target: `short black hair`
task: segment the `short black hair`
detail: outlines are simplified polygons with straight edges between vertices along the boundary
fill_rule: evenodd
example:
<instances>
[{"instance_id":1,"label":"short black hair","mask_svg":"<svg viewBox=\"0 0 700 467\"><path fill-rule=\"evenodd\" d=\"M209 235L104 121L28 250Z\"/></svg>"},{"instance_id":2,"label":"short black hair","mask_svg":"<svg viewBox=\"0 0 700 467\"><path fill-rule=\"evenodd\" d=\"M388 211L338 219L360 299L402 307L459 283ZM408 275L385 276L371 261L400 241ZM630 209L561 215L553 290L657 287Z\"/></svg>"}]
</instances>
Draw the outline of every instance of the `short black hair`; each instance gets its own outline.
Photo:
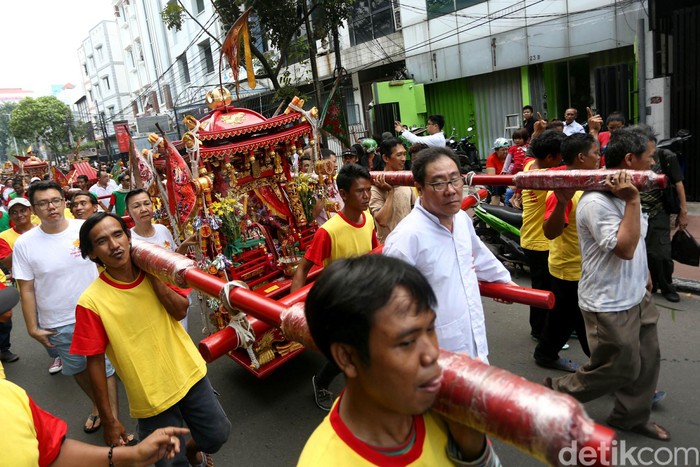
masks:
<instances>
[{"instance_id":1,"label":"short black hair","mask_svg":"<svg viewBox=\"0 0 700 467\"><path fill-rule=\"evenodd\" d=\"M655 141L655 137L652 129L646 125L638 125L634 126L621 128L611 133L610 139L606 148L605 155L606 167L611 168L618 168L622 163L626 154L631 153L636 157L641 157L643 153L647 150L647 146L650 141Z\"/></svg>"},{"instance_id":2,"label":"short black hair","mask_svg":"<svg viewBox=\"0 0 700 467\"><path fill-rule=\"evenodd\" d=\"M93 206L98 204L98 201L96 196L92 193L91 192L82 190L75 193L74 193L72 198L73 200L78 196L85 196L89 198L91 203Z\"/></svg>"},{"instance_id":3,"label":"short black hair","mask_svg":"<svg viewBox=\"0 0 700 467\"><path fill-rule=\"evenodd\" d=\"M429 147L418 152L416 156L412 160L412 170L414 182L423 186L425 181L425 173L427 165L443 157L447 157L454 161L457 168L460 167L458 158L450 148L444 147Z\"/></svg>"},{"instance_id":4,"label":"short black hair","mask_svg":"<svg viewBox=\"0 0 700 467\"><path fill-rule=\"evenodd\" d=\"M92 241L90 237L90 233L93 228L103 220L108 217L115 219L119 222L123 231L124 231L128 238L131 238L131 233L125 221L119 216L113 213L101 212L97 212L84 221L80 229L79 235L79 239L81 255L84 258L88 258L93 250ZM98 258L91 258L92 261L101 266L104 266L103 262Z\"/></svg>"},{"instance_id":5,"label":"short black hair","mask_svg":"<svg viewBox=\"0 0 700 467\"><path fill-rule=\"evenodd\" d=\"M306 160L311 161L311 156L309 155L302 155L299 160L301 161L305 161Z\"/></svg>"},{"instance_id":6,"label":"short black hair","mask_svg":"<svg viewBox=\"0 0 700 467\"><path fill-rule=\"evenodd\" d=\"M88 176L84 174L81 174L77 176L78 181L79 180L84 180L87 184L89 181L89 180Z\"/></svg>"},{"instance_id":7,"label":"short black hair","mask_svg":"<svg viewBox=\"0 0 700 467\"><path fill-rule=\"evenodd\" d=\"M544 132L530 142L529 151L536 159L544 160L549 155L556 155L561 153L561 145L566 136L565 134L556 130L545 130Z\"/></svg>"},{"instance_id":8,"label":"short black hair","mask_svg":"<svg viewBox=\"0 0 700 467\"><path fill-rule=\"evenodd\" d=\"M65 198L63 190L61 186L56 182L52 180L46 181L41 181L30 184L27 194L30 202L33 207L34 203L34 196L36 192L41 191L46 191L50 189L54 189L57 190L62 198Z\"/></svg>"},{"instance_id":9,"label":"short black hair","mask_svg":"<svg viewBox=\"0 0 700 467\"><path fill-rule=\"evenodd\" d=\"M428 120L433 122L434 123L438 126L441 131L444 126L445 122L445 120L444 116L437 114L428 117Z\"/></svg>"},{"instance_id":10,"label":"short black hair","mask_svg":"<svg viewBox=\"0 0 700 467\"><path fill-rule=\"evenodd\" d=\"M587 153L590 149L591 145L597 144L595 138L591 135L587 133L577 133L569 136L564 139L561 144L561 153L563 161L567 165L571 165L579 153Z\"/></svg>"},{"instance_id":11,"label":"short black hair","mask_svg":"<svg viewBox=\"0 0 700 467\"><path fill-rule=\"evenodd\" d=\"M364 167L358 164L346 164L340 169L336 178L336 183L339 190L349 191L353 181L360 178L364 178L371 181L371 177L369 171Z\"/></svg>"},{"instance_id":12,"label":"short black hair","mask_svg":"<svg viewBox=\"0 0 700 467\"><path fill-rule=\"evenodd\" d=\"M118 183L120 183L121 184L125 176L129 176L129 174L125 172L118 175L117 179Z\"/></svg>"},{"instance_id":13,"label":"short black hair","mask_svg":"<svg viewBox=\"0 0 700 467\"><path fill-rule=\"evenodd\" d=\"M418 314L435 308L437 299L429 283L418 269L399 259L380 255L366 255L355 258L337 260L326 267L307 295L305 306L305 313L311 336L319 349L330 361L334 361L330 349L332 343L341 343L350 345L356 349L361 360L366 364L370 364L369 337L374 321L375 313L389 303L397 287L402 287L412 296Z\"/></svg>"},{"instance_id":14,"label":"short black hair","mask_svg":"<svg viewBox=\"0 0 700 467\"><path fill-rule=\"evenodd\" d=\"M330 157L335 157L336 155L334 151L330 149L326 149L324 148L322 149L321 150L321 159L324 160L332 158Z\"/></svg>"},{"instance_id":15,"label":"short black hair","mask_svg":"<svg viewBox=\"0 0 700 467\"><path fill-rule=\"evenodd\" d=\"M560 120L555 118L556 119L553 119L547 124L546 129L564 128L564 122Z\"/></svg>"},{"instance_id":16,"label":"short black hair","mask_svg":"<svg viewBox=\"0 0 700 467\"><path fill-rule=\"evenodd\" d=\"M530 136L528 130L525 128L519 128L513 132L511 136L513 140L517 138L522 140L526 142L528 141Z\"/></svg>"},{"instance_id":17,"label":"short black hair","mask_svg":"<svg viewBox=\"0 0 700 467\"><path fill-rule=\"evenodd\" d=\"M417 142L417 143L412 143L408 150L408 155L413 156L420 151L429 147L429 146L424 143Z\"/></svg>"},{"instance_id":18,"label":"short black hair","mask_svg":"<svg viewBox=\"0 0 700 467\"><path fill-rule=\"evenodd\" d=\"M403 145L403 142L393 137L389 137L391 138L383 139L379 147L379 153L383 156L391 157L392 149L398 145Z\"/></svg>"},{"instance_id":19,"label":"short black hair","mask_svg":"<svg viewBox=\"0 0 700 467\"><path fill-rule=\"evenodd\" d=\"M534 113L534 108L530 105L526 105L522 107L522 111L529 110L533 113Z\"/></svg>"},{"instance_id":20,"label":"short black hair","mask_svg":"<svg viewBox=\"0 0 700 467\"><path fill-rule=\"evenodd\" d=\"M606 127L609 123L614 122L619 122L623 124L621 125L626 125L626 121L625 116L621 112L615 111L608 115L606 119Z\"/></svg>"},{"instance_id":21,"label":"short black hair","mask_svg":"<svg viewBox=\"0 0 700 467\"><path fill-rule=\"evenodd\" d=\"M131 190L126 194L125 199L125 205L128 211L128 208L130 199L137 195L141 194L143 193L148 194L145 190L141 188L136 188L138 189ZM150 199L150 195L149 194L149 199Z\"/></svg>"}]
</instances>

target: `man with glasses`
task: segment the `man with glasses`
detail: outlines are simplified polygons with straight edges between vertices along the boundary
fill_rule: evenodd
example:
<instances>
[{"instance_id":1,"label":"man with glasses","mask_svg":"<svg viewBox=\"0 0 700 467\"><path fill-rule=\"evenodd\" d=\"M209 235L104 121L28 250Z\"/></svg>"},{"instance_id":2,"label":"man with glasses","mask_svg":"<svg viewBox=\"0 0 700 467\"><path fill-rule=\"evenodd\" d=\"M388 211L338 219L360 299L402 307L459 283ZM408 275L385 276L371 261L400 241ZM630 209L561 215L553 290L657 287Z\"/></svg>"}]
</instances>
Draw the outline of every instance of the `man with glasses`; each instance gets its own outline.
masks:
<instances>
[{"instance_id":1,"label":"man with glasses","mask_svg":"<svg viewBox=\"0 0 700 467\"><path fill-rule=\"evenodd\" d=\"M54 348L61 358L63 375L72 376L92 401L92 391L88 375L85 357L71 354L69 350L72 339L75 322L75 308L81 294L98 276L95 264L81 256L79 241L79 233L83 220L65 219L65 201L61 186L53 181L41 181L30 185L28 192L29 200L42 225L21 235L15 243L12 264L13 273L18 283L25 322L29 335L47 348ZM113 376L114 370L106 361L108 387L113 413L118 414L116 380ZM95 432L100 425L97 408L93 405L93 410L84 427L84 432Z\"/></svg>"},{"instance_id":2,"label":"man with glasses","mask_svg":"<svg viewBox=\"0 0 700 467\"><path fill-rule=\"evenodd\" d=\"M435 328L441 348L455 352L462 352L488 363L488 351L483 310L478 285L478 280L513 284L509 273L477 236L469 216L460 209L465 182L459 171L458 159L449 148L428 148L420 152L414 160L412 169L415 185L420 195L413 209L387 237L383 254L401 259L416 267L425 275L436 294L438 303L435 309L437 316Z\"/></svg>"},{"instance_id":3,"label":"man with glasses","mask_svg":"<svg viewBox=\"0 0 700 467\"><path fill-rule=\"evenodd\" d=\"M429 135L427 136L417 136L410 131L403 128L401 121L395 121L395 130L398 134L406 139L410 144L423 143L430 147L443 148L447 145L442 127L443 129L445 122L444 116L438 114L429 116L426 128Z\"/></svg>"}]
</instances>

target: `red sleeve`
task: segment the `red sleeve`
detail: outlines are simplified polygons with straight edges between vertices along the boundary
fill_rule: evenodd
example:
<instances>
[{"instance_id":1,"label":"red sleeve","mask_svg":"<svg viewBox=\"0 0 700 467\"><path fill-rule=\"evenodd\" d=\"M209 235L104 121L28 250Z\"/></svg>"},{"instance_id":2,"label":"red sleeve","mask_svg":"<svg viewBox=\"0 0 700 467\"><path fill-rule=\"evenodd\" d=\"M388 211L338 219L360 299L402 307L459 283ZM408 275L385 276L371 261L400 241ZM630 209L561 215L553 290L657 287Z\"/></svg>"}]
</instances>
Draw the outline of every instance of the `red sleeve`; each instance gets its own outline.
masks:
<instances>
[{"instance_id":1,"label":"red sleeve","mask_svg":"<svg viewBox=\"0 0 700 467\"><path fill-rule=\"evenodd\" d=\"M39 448L39 466L42 467L48 466L54 462L60 452L61 446L66 435L67 431L67 425L64 421L45 411L36 405L32 399L28 395L29 405L31 410Z\"/></svg>"},{"instance_id":2,"label":"red sleeve","mask_svg":"<svg viewBox=\"0 0 700 467\"><path fill-rule=\"evenodd\" d=\"M498 167L496 167L494 159L498 158L496 157L498 156L494 153L492 153L492 154L488 156L485 167L488 168L490 167L495 169Z\"/></svg>"},{"instance_id":3,"label":"red sleeve","mask_svg":"<svg viewBox=\"0 0 700 467\"><path fill-rule=\"evenodd\" d=\"M180 295L184 297L188 297L192 290L191 288L187 288L183 289L165 282L164 283L166 286Z\"/></svg>"},{"instance_id":4,"label":"red sleeve","mask_svg":"<svg viewBox=\"0 0 700 467\"><path fill-rule=\"evenodd\" d=\"M0 259L3 259L9 256L12 252L13 251L5 239L0 238Z\"/></svg>"},{"instance_id":5,"label":"red sleeve","mask_svg":"<svg viewBox=\"0 0 700 467\"><path fill-rule=\"evenodd\" d=\"M321 228L320 227L314 235L311 246L306 250L304 257L315 265L321 267L323 266L323 261L331 255L331 241L330 237L325 229Z\"/></svg>"},{"instance_id":6,"label":"red sleeve","mask_svg":"<svg viewBox=\"0 0 700 467\"><path fill-rule=\"evenodd\" d=\"M104 353L109 340L100 317L93 311L80 305L76 305L76 321L70 351L72 354L88 356L97 355Z\"/></svg>"},{"instance_id":7,"label":"red sleeve","mask_svg":"<svg viewBox=\"0 0 700 467\"><path fill-rule=\"evenodd\" d=\"M554 193L550 192L546 199L546 205L544 217L545 222L550 217L557 203L557 199ZM573 205L570 200L565 210L565 225L569 225L569 215L571 211Z\"/></svg>"},{"instance_id":8,"label":"red sleeve","mask_svg":"<svg viewBox=\"0 0 700 467\"><path fill-rule=\"evenodd\" d=\"M109 205L112 206L116 204L116 198L114 194L111 194L110 197Z\"/></svg>"},{"instance_id":9,"label":"red sleeve","mask_svg":"<svg viewBox=\"0 0 700 467\"><path fill-rule=\"evenodd\" d=\"M377 237L376 233L376 229L372 231L372 249L373 249L377 248L380 244Z\"/></svg>"}]
</instances>

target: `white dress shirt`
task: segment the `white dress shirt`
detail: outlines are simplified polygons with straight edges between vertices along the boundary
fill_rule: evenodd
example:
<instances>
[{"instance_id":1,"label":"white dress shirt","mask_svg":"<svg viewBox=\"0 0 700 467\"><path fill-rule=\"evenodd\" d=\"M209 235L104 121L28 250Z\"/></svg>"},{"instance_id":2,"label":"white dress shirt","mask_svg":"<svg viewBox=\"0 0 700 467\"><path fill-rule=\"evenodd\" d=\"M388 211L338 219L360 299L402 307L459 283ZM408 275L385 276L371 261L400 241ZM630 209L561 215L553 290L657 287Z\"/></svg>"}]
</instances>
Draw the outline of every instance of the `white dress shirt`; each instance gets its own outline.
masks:
<instances>
[{"instance_id":1,"label":"white dress shirt","mask_svg":"<svg viewBox=\"0 0 700 467\"><path fill-rule=\"evenodd\" d=\"M438 302L436 309L436 330L440 347L453 352L461 352L488 363L488 349L484 316L478 281L507 283L511 281L511 275L476 235L470 218L463 210L454 215L452 232L439 223L439 219L421 206L419 198L410 214L403 219L387 238L383 254L401 259L413 265L424 274L434 291Z\"/></svg>"},{"instance_id":2,"label":"white dress shirt","mask_svg":"<svg viewBox=\"0 0 700 467\"><path fill-rule=\"evenodd\" d=\"M564 133L568 136L578 133L585 133L583 126L574 120L571 124L566 124L568 123L564 122Z\"/></svg>"},{"instance_id":3,"label":"white dress shirt","mask_svg":"<svg viewBox=\"0 0 700 467\"><path fill-rule=\"evenodd\" d=\"M443 130L432 135L424 136L417 136L408 130L404 130L401 134L404 138L412 144L419 143L425 144L430 147L446 147L446 141Z\"/></svg>"}]
</instances>

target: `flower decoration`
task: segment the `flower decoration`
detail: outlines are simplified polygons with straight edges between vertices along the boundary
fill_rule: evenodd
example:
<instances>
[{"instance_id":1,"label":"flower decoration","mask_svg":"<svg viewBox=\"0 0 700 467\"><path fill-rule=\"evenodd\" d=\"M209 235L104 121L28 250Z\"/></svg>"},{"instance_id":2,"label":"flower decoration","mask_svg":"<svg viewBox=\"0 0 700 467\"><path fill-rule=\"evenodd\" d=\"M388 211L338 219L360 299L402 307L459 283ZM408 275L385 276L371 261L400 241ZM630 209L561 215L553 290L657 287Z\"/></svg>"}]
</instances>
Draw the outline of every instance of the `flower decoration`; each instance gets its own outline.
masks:
<instances>
[{"instance_id":1,"label":"flower decoration","mask_svg":"<svg viewBox=\"0 0 700 467\"><path fill-rule=\"evenodd\" d=\"M237 197L231 196L222 197L221 194L216 194L216 201L210 204L209 209L210 215L208 220L211 227L216 230L219 229L229 242L234 242L241 237L241 222L245 214L245 202L248 195L243 195L243 204Z\"/></svg>"},{"instance_id":2,"label":"flower decoration","mask_svg":"<svg viewBox=\"0 0 700 467\"><path fill-rule=\"evenodd\" d=\"M313 210L317 200L318 184L318 177L314 174L310 174L302 172L296 176L296 187L306 218L310 221L314 219Z\"/></svg>"}]
</instances>

